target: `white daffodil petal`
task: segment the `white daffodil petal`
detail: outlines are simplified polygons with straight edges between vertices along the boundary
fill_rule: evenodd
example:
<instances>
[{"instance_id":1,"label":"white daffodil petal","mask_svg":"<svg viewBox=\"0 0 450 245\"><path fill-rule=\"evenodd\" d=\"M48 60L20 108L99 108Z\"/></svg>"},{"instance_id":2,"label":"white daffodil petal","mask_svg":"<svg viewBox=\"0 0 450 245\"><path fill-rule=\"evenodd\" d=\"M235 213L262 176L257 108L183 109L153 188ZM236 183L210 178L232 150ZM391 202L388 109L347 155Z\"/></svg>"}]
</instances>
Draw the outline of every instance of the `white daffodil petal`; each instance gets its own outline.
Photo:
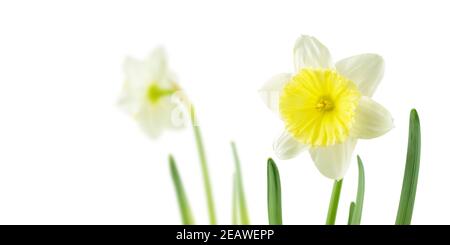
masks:
<instances>
[{"instance_id":1,"label":"white daffodil petal","mask_svg":"<svg viewBox=\"0 0 450 245\"><path fill-rule=\"evenodd\" d=\"M165 116L161 107L157 106L142 105L140 109L134 116L135 119L138 123L141 128L149 137L154 139L159 137L163 131L164 125Z\"/></svg>"},{"instance_id":2,"label":"white daffodil petal","mask_svg":"<svg viewBox=\"0 0 450 245\"><path fill-rule=\"evenodd\" d=\"M393 120L390 112L381 105L376 102L369 97L363 96L360 101L358 108L356 109L355 120L354 124L351 130L351 135L358 138L367 139L374 138L380 136L384 134L393 128Z\"/></svg>"},{"instance_id":3,"label":"white daffodil petal","mask_svg":"<svg viewBox=\"0 0 450 245\"><path fill-rule=\"evenodd\" d=\"M336 63L336 69L343 75L349 79L356 83L362 94L371 97L375 91L379 84L383 76L384 72L384 61L382 57L378 55L374 54L361 54L344 59Z\"/></svg>"},{"instance_id":4,"label":"white daffodil petal","mask_svg":"<svg viewBox=\"0 0 450 245\"><path fill-rule=\"evenodd\" d=\"M259 89L259 93L263 101L269 109L270 109L275 112L278 112L279 98L280 92L283 88L286 83L291 79L291 74L287 73L282 73L274 76L265 83L261 89Z\"/></svg>"},{"instance_id":5,"label":"white daffodil petal","mask_svg":"<svg viewBox=\"0 0 450 245\"><path fill-rule=\"evenodd\" d=\"M126 57L123 64L123 68L125 77L126 86L128 90L133 91L142 90L151 83L151 77L150 70L146 62L130 57Z\"/></svg>"},{"instance_id":6,"label":"white daffodil petal","mask_svg":"<svg viewBox=\"0 0 450 245\"><path fill-rule=\"evenodd\" d=\"M180 129L184 127L186 123L185 116L184 112L179 104L175 103L171 97L167 97L162 99L156 104L152 104L147 101L142 101L137 112L133 114L135 119L143 131L151 138L158 138L162 133L166 129Z\"/></svg>"},{"instance_id":7,"label":"white daffodil petal","mask_svg":"<svg viewBox=\"0 0 450 245\"><path fill-rule=\"evenodd\" d=\"M343 143L334 145L326 147L316 147L310 149L310 153L311 157L319 171L325 176L332 179L339 180L343 178L348 168L351 161L352 154L355 147L357 140L354 138L350 137Z\"/></svg>"},{"instance_id":8,"label":"white daffodil petal","mask_svg":"<svg viewBox=\"0 0 450 245\"><path fill-rule=\"evenodd\" d=\"M277 157L283 160L290 159L298 155L299 153L308 148L308 146L300 143L294 138L293 138L289 132L285 130L274 142L273 147L275 153Z\"/></svg>"},{"instance_id":9,"label":"white daffodil petal","mask_svg":"<svg viewBox=\"0 0 450 245\"><path fill-rule=\"evenodd\" d=\"M310 36L303 35L297 39L294 49L294 60L295 70L298 71L303 68L329 68L333 67L331 56L329 50L321 43L315 38Z\"/></svg>"},{"instance_id":10,"label":"white daffodil petal","mask_svg":"<svg viewBox=\"0 0 450 245\"><path fill-rule=\"evenodd\" d=\"M168 70L168 65L167 58L165 50L161 47L159 47L153 50L153 51L148 57L146 61L147 65L146 66L149 70L152 82L157 82L162 84L163 83L167 81L169 71Z\"/></svg>"},{"instance_id":11,"label":"white daffodil petal","mask_svg":"<svg viewBox=\"0 0 450 245\"><path fill-rule=\"evenodd\" d=\"M142 99L138 98L143 96L142 95L135 93L133 93L128 89L124 86L124 87L117 103L119 107L123 109L126 112L132 115L136 114L140 109L142 103Z\"/></svg>"}]
</instances>

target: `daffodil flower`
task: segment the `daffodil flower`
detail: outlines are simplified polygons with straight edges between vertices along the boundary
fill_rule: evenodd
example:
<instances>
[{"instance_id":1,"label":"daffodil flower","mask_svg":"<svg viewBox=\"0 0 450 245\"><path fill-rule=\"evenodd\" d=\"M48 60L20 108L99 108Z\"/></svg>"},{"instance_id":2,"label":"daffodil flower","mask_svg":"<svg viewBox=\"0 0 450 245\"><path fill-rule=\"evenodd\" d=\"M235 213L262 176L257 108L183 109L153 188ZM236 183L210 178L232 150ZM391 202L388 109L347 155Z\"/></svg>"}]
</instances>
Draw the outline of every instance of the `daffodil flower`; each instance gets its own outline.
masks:
<instances>
[{"instance_id":1,"label":"daffodil flower","mask_svg":"<svg viewBox=\"0 0 450 245\"><path fill-rule=\"evenodd\" d=\"M140 126L147 135L152 138L156 138L166 129L170 129L179 128L184 126L184 121L183 112L189 111L202 170L210 220L211 224L216 224L215 208L209 174L205 151L199 125L195 122L196 118L195 111L193 106L186 95L181 90L168 66L165 51L161 48L156 48L145 60L139 60L128 57L124 63L125 82L119 104L123 107L136 119ZM177 171L173 158L171 165L172 171ZM179 207L187 208L182 200ZM179 181L176 177L175 181Z\"/></svg>"},{"instance_id":2,"label":"daffodil flower","mask_svg":"<svg viewBox=\"0 0 450 245\"><path fill-rule=\"evenodd\" d=\"M384 70L384 62L381 56L374 54L363 54L346 58L333 65L330 53L326 47L315 38L310 36L302 36L295 42L294 53L294 62L295 70L293 74L284 73L275 76L271 79L261 88L260 92L265 103L269 108L278 113L285 125L285 131L274 141L274 152L281 159L289 159L294 157L302 151L309 150L311 157L319 171L328 178L339 180L343 178L347 170L356 144L358 139L370 139L383 135L393 127L393 121L389 111L371 98L381 80Z\"/></svg>"},{"instance_id":3,"label":"daffodil flower","mask_svg":"<svg viewBox=\"0 0 450 245\"><path fill-rule=\"evenodd\" d=\"M181 115L176 113L179 106L172 97L179 89L174 77L173 73L169 70L165 53L162 48L156 48L144 61L129 57L126 58L124 64L125 82L122 91L121 99L119 100L119 104L134 117L143 130L149 137L154 138L160 136L164 129L180 128L184 125L174 116Z\"/></svg>"}]
</instances>

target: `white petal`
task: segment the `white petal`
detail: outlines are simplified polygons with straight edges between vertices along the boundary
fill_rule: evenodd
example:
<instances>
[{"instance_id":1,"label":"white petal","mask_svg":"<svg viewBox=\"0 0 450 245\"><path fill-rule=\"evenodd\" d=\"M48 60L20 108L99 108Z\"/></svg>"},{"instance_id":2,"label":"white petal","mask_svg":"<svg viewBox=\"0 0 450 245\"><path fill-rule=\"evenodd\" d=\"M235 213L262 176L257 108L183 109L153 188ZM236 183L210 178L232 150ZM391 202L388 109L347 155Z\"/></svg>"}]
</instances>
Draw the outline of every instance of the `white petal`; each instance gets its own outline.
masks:
<instances>
[{"instance_id":1,"label":"white petal","mask_svg":"<svg viewBox=\"0 0 450 245\"><path fill-rule=\"evenodd\" d=\"M125 80L127 84L128 88L131 92L143 90L147 88L152 82L159 82L161 87L167 87L165 86L169 79L169 74L166 55L164 49L160 48L155 48L152 52L145 60L141 60L130 57L126 57L124 61L123 67L125 76Z\"/></svg>"},{"instance_id":2,"label":"white petal","mask_svg":"<svg viewBox=\"0 0 450 245\"><path fill-rule=\"evenodd\" d=\"M329 68L333 67L331 56L329 50L321 43L315 38L310 36L303 35L297 39L294 49L294 60L295 70L298 71L303 68L309 67L310 68Z\"/></svg>"},{"instance_id":3,"label":"white petal","mask_svg":"<svg viewBox=\"0 0 450 245\"><path fill-rule=\"evenodd\" d=\"M181 107L177 104L173 102L171 98L167 97L159 101L155 104L151 104L146 101L142 103L138 112L133 115L135 119L143 131L151 138L156 138L160 136L165 129L177 129L185 127L185 116Z\"/></svg>"},{"instance_id":4,"label":"white petal","mask_svg":"<svg viewBox=\"0 0 450 245\"><path fill-rule=\"evenodd\" d=\"M272 111L278 112L279 100L280 92L283 88L286 83L291 79L291 74L287 73L282 73L274 76L265 83L261 89L259 89L259 93L263 101L269 109L274 110Z\"/></svg>"},{"instance_id":5,"label":"white petal","mask_svg":"<svg viewBox=\"0 0 450 245\"><path fill-rule=\"evenodd\" d=\"M143 61L130 57L126 57L123 64L123 67L127 89L134 91L138 90L143 89L149 85L151 81L150 71L148 68L147 62Z\"/></svg>"},{"instance_id":6,"label":"white petal","mask_svg":"<svg viewBox=\"0 0 450 245\"><path fill-rule=\"evenodd\" d=\"M121 94L117 103L119 107L123 109L126 112L132 115L137 114L140 109L143 102L144 99L145 101L144 94L142 93L136 93L138 92L133 93L128 87L128 83L126 82L122 90Z\"/></svg>"},{"instance_id":7,"label":"white petal","mask_svg":"<svg viewBox=\"0 0 450 245\"><path fill-rule=\"evenodd\" d=\"M277 157L283 160L288 159L290 159L298 155L299 153L308 148L309 147L300 143L294 138L293 138L289 132L285 130L275 141L273 145L274 151Z\"/></svg>"},{"instance_id":8,"label":"white petal","mask_svg":"<svg viewBox=\"0 0 450 245\"><path fill-rule=\"evenodd\" d=\"M146 62L147 69L149 69L150 77L153 83L155 81L159 83L163 83L166 82L169 74L168 66L167 57L165 50L161 47L159 47L154 49L152 53L150 54L145 62Z\"/></svg>"},{"instance_id":9,"label":"white petal","mask_svg":"<svg viewBox=\"0 0 450 245\"><path fill-rule=\"evenodd\" d=\"M378 55L374 54L363 54L361 55L353 56L342 60L336 63L336 69L343 75L357 84L362 94L371 97L375 91L379 84L383 76L384 72L384 61L382 57Z\"/></svg>"},{"instance_id":10,"label":"white petal","mask_svg":"<svg viewBox=\"0 0 450 245\"><path fill-rule=\"evenodd\" d=\"M319 171L325 176L332 179L338 180L343 178L350 164L353 151L356 145L357 139L350 137L343 143L330 146L326 147L321 147L311 148L310 151L311 157Z\"/></svg>"},{"instance_id":11,"label":"white petal","mask_svg":"<svg viewBox=\"0 0 450 245\"><path fill-rule=\"evenodd\" d=\"M161 134L163 130L164 126L164 114L160 107L156 106L152 106L148 105L142 105L140 109L134 116L134 117L143 131L151 138L158 138Z\"/></svg>"},{"instance_id":12,"label":"white petal","mask_svg":"<svg viewBox=\"0 0 450 245\"><path fill-rule=\"evenodd\" d=\"M354 124L351 130L351 135L358 138L367 139L374 138L380 136L384 134L393 128L393 120L390 112L381 105L376 102L369 97L363 96L360 101L359 105L356 111Z\"/></svg>"}]
</instances>

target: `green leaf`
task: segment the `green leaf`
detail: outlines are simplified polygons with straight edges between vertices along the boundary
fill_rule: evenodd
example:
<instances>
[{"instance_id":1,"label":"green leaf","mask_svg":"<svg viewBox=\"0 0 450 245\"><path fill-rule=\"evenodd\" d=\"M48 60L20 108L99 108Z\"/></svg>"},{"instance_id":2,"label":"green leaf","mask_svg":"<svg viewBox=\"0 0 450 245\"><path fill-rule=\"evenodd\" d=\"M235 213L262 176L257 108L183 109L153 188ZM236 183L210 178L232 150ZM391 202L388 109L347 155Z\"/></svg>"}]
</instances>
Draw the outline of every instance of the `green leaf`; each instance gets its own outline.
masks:
<instances>
[{"instance_id":1,"label":"green leaf","mask_svg":"<svg viewBox=\"0 0 450 245\"><path fill-rule=\"evenodd\" d=\"M172 155L169 155L169 165L171 174L175 189L179 205L182 221L184 225L190 225L195 224L195 223L191 210L183 185L182 181L177 168L176 163Z\"/></svg>"},{"instance_id":2,"label":"green leaf","mask_svg":"<svg viewBox=\"0 0 450 245\"><path fill-rule=\"evenodd\" d=\"M352 217L350 224L353 225L360 225L363 207L364 198L365 186L365 177L363 164L361 158L357 155L358 165L359 176L358 181L358 187L356 200Z\"/></svg>"},{"instance_id":3,"label":"green leaf","mask_svg":"<svg viewBox=\"0 0 450 245\"><path fill-rule=\"evenodd\" d=\"M349 210L349 212L348 225L351 225L352 223L352 218L354 213L355 205L356 205L355 202L351 202Z\"/></svg>"},{"instance_id":4,"label":"green leaf","mask_svg":"<svg viewBox=\"0 0 450 245\"><path fill-rule=\"evenodd\" d=\"M401 194L397 215L395 225L407 225L411 224L417 186L419 171L420 161L421 141L421 137L420 124L419 117L417 111L413 109L410 114L409 130L408 145L405 169L404 172L403 184Z\"/></svg>"},{"instance_id":5,"label":"green leaf","mask_svg":"<svg viewBox=\"0 0 450 245\"><path fill-rule=\"evenodd\" d=\"M340 196L341 189L342 187L343 179L339 180L338 182L337 179L334 183L332 193L330 200L328 212L326 221L326 225L334 225L335 223L337 212Z\"/></svg>"},{"instance_id":6,"label":"green leaf","mask_svg":"<svg viewBox=\"0 0 450 245\"><path fill-rule=\"evenodd\" d=\"M250 224L246 201L245 193L243 185L243 182L241 170L239 157L238 155L236 146L234 142L231 142L231 144L233 155L235 162L235 166L236 170L235 175L236 187L238 200L239 208L239 212L240 224L246 225Z\"/></svg>"},{"instance_id":7,"label":"green leaf","mask_svg":"<svg viewBox=\"0 0 450 245\"><path fill-rule=\"evenodd\" d=\"M233 174L233 181L232 200L232 224L234 225L238 225L239 223L239 212L238 197L238 193L236 179L236 174Z\"/></svg>"},{"instance_id":8,"label":"green leaf","mask_svg":"<svg viewBox=\"0 0 450 245\"><path fill-rule=\"evenodd\" d=\"M278 169L274 161L269 158L267 166L268 184L268 207L269 225L282 225L282 209L281 188L280 179Z\"/></svg>"}]
</instances>

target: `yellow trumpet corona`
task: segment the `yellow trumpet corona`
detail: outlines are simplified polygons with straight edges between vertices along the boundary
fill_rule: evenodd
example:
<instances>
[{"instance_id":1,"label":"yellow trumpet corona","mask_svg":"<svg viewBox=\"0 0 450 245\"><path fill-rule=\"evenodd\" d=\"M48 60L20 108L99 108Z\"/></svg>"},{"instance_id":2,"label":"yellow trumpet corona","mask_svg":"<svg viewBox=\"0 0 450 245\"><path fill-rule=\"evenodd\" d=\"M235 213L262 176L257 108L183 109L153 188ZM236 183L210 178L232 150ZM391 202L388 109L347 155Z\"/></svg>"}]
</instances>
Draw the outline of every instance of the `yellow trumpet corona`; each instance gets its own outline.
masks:
<instances>
[{"instance_id":1,"label":"yellow trumpet corona","mask_svg":"<svg viewBox=\"0 0 450 245\"><path fill-rule=\"evenodd\" d=\"M356 85L352 81L341 75L337 71L330 69L310 69L306 68L299 71L285 86L281 92L279 108L281 116L285 123L287 129L299 142L313 146L326 146L344 142L349 135L351 126L354 121L355 111L358 105L361 95Z\"/></svg>"}]
</instances>

